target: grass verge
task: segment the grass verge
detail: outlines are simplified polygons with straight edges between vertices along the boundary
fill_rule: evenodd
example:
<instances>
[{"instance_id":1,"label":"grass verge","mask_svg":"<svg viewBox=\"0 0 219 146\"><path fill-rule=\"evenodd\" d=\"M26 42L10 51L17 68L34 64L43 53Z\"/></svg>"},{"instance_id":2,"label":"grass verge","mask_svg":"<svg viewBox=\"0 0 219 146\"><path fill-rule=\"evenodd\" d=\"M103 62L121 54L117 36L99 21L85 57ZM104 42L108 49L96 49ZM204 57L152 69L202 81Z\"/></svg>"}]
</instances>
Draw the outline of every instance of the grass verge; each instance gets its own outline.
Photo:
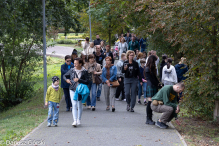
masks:
<instances>
[{"instance_id":1,"label":"grass verge","mask_svg":"<svg viewBox=\"0 0 219 146\"><path fill-rule=\"evenodd\" d=\"M43 87L43 70L42 68L38 68L34 75L33 81L37 81L34 87L35 92L36 92L35 96L8 110L0 114L0 145L6 146L6 141L19 141L47 118L48 110L47 108L44 108ZM61 76L60 68L62 63L63 63L63 60L58 58L48 57L47 60L47 65L48 63L47 70L48 75L47 78L47 86L51 85L52 81L51 80L52 76Z\"/></svg>"},{"instance_id":2,"label":"grass verge","mask_svg":"<svg viewBox=\"0 0 219 146\"><path fill-rule=\"evenodd\" d=\"M215 122L213 122L205 121L199 118L195 118L188 115L186 111L186 110L181 109L180 117L179 119L181 124L180 126L176 124L175 120L172 121L172 123L185 140L187 144L187 145L192 146L215 146L213 145L218 146L219 144L219 124Z\"/></svg>"}]
</instances>

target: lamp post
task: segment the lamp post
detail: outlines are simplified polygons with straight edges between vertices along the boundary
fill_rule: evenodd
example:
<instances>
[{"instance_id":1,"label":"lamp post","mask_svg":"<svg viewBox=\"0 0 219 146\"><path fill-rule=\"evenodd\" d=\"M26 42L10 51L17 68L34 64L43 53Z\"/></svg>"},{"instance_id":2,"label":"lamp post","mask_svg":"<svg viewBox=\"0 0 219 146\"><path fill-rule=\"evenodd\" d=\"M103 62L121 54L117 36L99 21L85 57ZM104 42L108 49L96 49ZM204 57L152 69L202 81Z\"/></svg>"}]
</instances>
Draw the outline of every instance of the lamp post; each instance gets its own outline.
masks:
<instances>
[{"instance_id":1,"label":"lamp post","mask_svg":"<svg viewBox=\"0 0 219 146\"><path fill-rule=\"evenodd\" d=\"M90 33L90 41L92 41L92 37L91 28L91 17L89 13L89 21ZM90 1L89 3L89 12L90 10Z\"/></svg>"},{"instance_id":2,"label":"lamp post","mask_svg":"<svg viewBox=\"0 0 219 146\"><path fill-rule=\"evenodd\" d=\"M43 6L43 59L44 73L44 104L45 102L47 87L47 70L46 55L46 37L45 26L46 28L45 21L45 0L42 0Z\"/></svg>"}]
</instances>

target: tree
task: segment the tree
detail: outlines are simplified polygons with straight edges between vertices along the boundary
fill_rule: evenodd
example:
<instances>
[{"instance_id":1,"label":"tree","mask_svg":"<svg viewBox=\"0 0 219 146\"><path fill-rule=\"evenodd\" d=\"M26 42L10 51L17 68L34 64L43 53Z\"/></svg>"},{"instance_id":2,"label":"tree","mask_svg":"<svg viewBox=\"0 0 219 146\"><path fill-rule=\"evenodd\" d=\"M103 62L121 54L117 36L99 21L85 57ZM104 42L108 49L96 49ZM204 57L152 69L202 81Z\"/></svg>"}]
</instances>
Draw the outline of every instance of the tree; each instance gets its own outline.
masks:
<instances>
[{"instance_id":1,"label":"tree","mask_svg":"<svg viewBox=\"0 0 219 146\"><path fill-rule=\"evenodd\" d=\"M42 1L34 0L29 1L23 0L2 0L0 4L1 13L0 18L0 43L4 45L0 47L0 84L0 111L9 107L16 105L29 98L34 94L33 89L34 84L31 80L33 76L31 75L34 73L39 61L43 59L39 54L42 50L42 40L43 36L42 27ZM50 1L46 1L46 21L48 27L53 26L57 27L59 26L63 26L67 20L61 17L68 12L64 9L66 5L65 1L48 0ZM68 23L64 27L68 28L72 27L73 24Z\"/></svg>"},{"instance_id":2,"label":"tree","mask_svg":"<svg viewBox=\"0 0 219 146\"><path fill-rule=\"evenodd\" d=\"M120 18L120 14L119 3L115 2L117 1L108 0L104 0L100 1L98 0L95 0L91 1L90 11L87 12L91 15L92 25L92 29L94 29L96 33L101 34L101 36L108 35L108 40L110 47L111 45L111 40L114 33L115 35L117 31L118 33L118 29L123 29L124 22L123 19Z\"/></svg>"}]
</instances>

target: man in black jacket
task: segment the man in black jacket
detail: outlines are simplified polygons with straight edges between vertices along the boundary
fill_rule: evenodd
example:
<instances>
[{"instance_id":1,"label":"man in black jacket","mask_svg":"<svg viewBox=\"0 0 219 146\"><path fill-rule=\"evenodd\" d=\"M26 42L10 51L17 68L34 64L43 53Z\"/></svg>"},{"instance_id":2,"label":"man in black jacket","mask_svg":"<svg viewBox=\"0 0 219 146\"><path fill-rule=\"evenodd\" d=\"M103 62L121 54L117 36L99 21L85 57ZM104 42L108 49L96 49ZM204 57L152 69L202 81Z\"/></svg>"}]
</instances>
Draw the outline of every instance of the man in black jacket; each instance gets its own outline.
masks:
<instances>
[{"instance_id":1,"label":"man in black jacket","mask_svg":"<svg viewBox=\"0 0 219 146\"><path fill-rule=\"evenodd\" d=\"M94 40L94 46L99 45L100 45L101 40L102 41L97 33L96 38L96 40Z\"/></svg>"}]
</instances>

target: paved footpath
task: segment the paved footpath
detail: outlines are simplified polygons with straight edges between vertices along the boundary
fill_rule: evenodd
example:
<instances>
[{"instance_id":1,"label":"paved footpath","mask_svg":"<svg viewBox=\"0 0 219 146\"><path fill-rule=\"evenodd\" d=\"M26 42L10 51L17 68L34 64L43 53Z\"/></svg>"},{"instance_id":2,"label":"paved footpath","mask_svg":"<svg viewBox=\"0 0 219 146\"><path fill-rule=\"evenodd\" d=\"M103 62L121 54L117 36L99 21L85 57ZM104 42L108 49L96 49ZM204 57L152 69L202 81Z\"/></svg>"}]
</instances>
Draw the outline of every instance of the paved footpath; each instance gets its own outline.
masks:
<instances>
[{"instance_id":1,"label":"paved footpath","mask_svg":"<svg viewBox=\"0 0 219 146\"><path fill-rule=\"evenodd\" d=\"M67 55L71 55L74 48L72 47L67 47L59 46L56 46L52 47L48 47L47 49L47 53L45 54L55 56L65 57Z\"/></svg>"},{"instance_id":2,"label":"paved footpath","mask_svg":"<svg viewBox=\"0 0 219 146\"><path fill-rule=\"evenodd\" d=\"M64 97L60 103L60 109L58 127L47 127L47 121L43 122L39 127L34 130L24 138L21 140L24 141L32 140L38 141L43 140L47 146L108 146L161 146L180 146L184 144L179 137L177 132L174 128L170 127L169 129L161 129L155 126L147 125L145 124L146 118L146 106L137 104L134 109L136 111L133 113L126 111L126 102L122 101L117 101L115 106L116 110L115 112L107 111L106 110L105 100L103 95L103 91L102 89L101 101L97 101L96 111L88 110L85 106L83 109L81 125L75 128L71 125L73 121L72 112L66 112ZM153 119L155 122L159 118L160 114L154 113Z\"/></svg>"}]
</instances>

